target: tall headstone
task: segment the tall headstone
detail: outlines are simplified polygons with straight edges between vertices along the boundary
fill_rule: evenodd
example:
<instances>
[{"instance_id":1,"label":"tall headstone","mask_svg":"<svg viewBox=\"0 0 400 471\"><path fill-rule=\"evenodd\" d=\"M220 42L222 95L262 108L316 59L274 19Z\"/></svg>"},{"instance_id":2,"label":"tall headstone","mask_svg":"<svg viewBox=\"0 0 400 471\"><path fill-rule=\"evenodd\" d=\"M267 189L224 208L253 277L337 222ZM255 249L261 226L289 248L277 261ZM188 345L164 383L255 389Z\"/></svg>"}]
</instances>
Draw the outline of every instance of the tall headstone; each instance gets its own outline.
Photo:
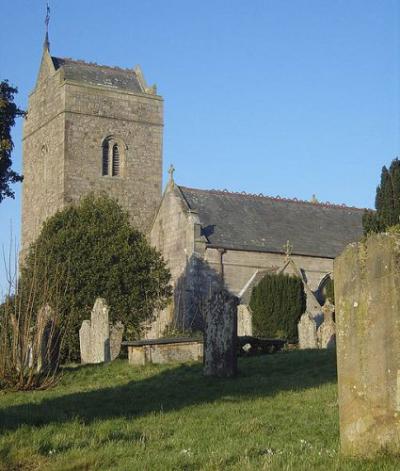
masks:
<instances>
[{"instance_id":1,"label":"tall headstone","mask_svg":"<svg viewBox=\"0 0 400 471\"><path fill-rule=\"evenodd\" d=\"M122 341L124 330L124 325L120 321L110 326L110 355L111 361L115 360L119 356L121 348Z\"/></svg>"},{"instance_id":2,"label":"tall headstone","mask_svg":"<svg viewBox=\"0 0 400 471\"><path fill-rule=\"evenodd\" d=\"M110 346L109 310L108 306L103 298L97 298L94 305L91 315L90 336L90 346L92 358L92 363L98 363L107 362L111 361Z\"/></svg>"},{"instance_id":3,"label":"tall headstone","mask_svg":"<svg viewBox=\"0 0 400 471\"><path fill-rule=\"evenodd\" d=\"M90 320L84 320L79 331L80 347L81 362L85 364L88 363L92 363L90 334L91 332L91 324Z\"/></svg>"},{"instance_id":4,"label":"tall headstone","mask_svg":"<svg viewBox=\"0 0 400 471\"><path fill-rule=\"evenodd\" d=\"M299 347L301 349L313 349L318 348L317 333L317 325L313 317L310 313L306 311L301 317L298 325Z\"/></svg>"},{"instance_id":5,"label":"tall headstone","mask_svg":"<svg viewBox=\"0 0 400 471\"><path fill-rule=\"evenodd\" d=\"M33 356L37 358L32 359L36 364L36 369L38 373L48 374L48 373L53 372L58 368L60 355L60 331L57 324L56 315L52 308L47 304L39 308L36 321L36 334L35 338L36 344L32 351Z\"/></svg>"},{"instance_id":6,"label":"tall headstone","mask_svg":"<svg viewBox=\"0 0 400 471\"><path fill-rule=\"evenodd\" d=\"M236 375L237 371L237 311L238 299L223 289L214 293L209 300L207 304L205 315L204 348L204 375L211 376L230 377Z\"/></svg>"},{"instance_id":7,"label":"tall headstone","mask_svg":"<svg viewBox=\"0 0 400 471\"><path fill-rule=\"evenodd\" d=\"M399 453L400 449L400 258L400 234L374 234L363 243L351 244L334 262L337 343L338 383L341 445L342 452L347 455L373 455L381 451Z\"/></svg>"},{"instance_id":8,"label":"tall headstone","mask_svg":"<svg viewBox=\"0 0 400 471\"><path fill-rule=\"evenodd\" d=\"M91 320L84 320L79 332L81 360L82 363L100 363L112 361L119 356L124 328L123 323L119 322L110 326L109 319L109 308L105 300L101 298L97 298L91 313Z\"/></svg>"}]
</instances>

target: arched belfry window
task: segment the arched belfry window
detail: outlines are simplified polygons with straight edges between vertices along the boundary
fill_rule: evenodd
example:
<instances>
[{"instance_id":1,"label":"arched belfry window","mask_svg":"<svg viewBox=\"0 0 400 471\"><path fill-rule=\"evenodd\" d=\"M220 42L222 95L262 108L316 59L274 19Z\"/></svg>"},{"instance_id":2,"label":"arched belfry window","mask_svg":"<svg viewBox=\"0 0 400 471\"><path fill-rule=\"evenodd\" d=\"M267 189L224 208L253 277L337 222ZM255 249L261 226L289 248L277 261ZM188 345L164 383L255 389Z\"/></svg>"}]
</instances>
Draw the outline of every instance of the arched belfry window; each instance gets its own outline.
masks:
<instances>
[{"instance_id":1,"label":"arched belfry window","mask_svg":"<svg viewBox=\"0 0 400 471\"><path fill-rule=\"evenodd\" d=\"M112 153L112 176L118 176L120 173L120 160L118 144L114 144L113 146Z\"/></svg>"},{"instance_id":2,"label":"arched belfry window","mask_svg":"<svg viewBox=\"0 0 400 471\"><path fill-rule=\"evenodd\" d=\"M126 146L121 139L110 136L105 139L102 144L102 176L107 176L112 177L123 176L124 174L125 158Z\"/></svg>"},{"instance_id":3,"label":"arched belfry window","mask_svg":"<svg viewBox=\"0 0 400 471\"><path fill-rule=\"evenodd\" d=\"M105 140L102 147L102 175L105 176L109 174L109 141Z\"/></svg>"}]
</instances>

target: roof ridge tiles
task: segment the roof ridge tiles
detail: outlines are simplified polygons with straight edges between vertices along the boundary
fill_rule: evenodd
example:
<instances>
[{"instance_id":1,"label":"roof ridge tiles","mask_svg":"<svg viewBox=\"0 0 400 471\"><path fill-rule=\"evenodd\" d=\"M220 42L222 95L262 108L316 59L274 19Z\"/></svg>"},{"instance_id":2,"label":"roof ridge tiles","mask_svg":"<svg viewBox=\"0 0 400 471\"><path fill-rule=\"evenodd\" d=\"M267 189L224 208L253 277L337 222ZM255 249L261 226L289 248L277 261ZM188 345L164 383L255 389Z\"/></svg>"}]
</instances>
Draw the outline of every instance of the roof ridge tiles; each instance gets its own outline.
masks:
<instances>
[{"instance_id":1,"label":"roof ridge tiles","mask_svg":"<svg viewBox=\"0 0 400 471\"><path fill-rule=\"evenodd\" d=\"M260 198L278 201L311 205L312 206L317 206L329 208L340 209L349 209L353 210L364 211L369 208L360 208L353 206L348 206L345 204L337 204L329 202L313 202L296 198L288 198L277 196L269 196L262 193L255 194L251 193L248 193L244 191L236 192L225 189L219 190L221 189L198 189L179 185L179 187L183 189L202 192L207 193L224 195L241 196L245 196L253 198Z\"/></svg>"},{"instance_id":2,"label":"roof ridge tiles","mask_svg":"<svg viewBox=\"0 0 400 471\"><path fill-rule=\"evenodd\" d=\"M52 59L71 62L75 64L86 65L116 70L127 72L135 72L134 68L124 68L117 66L111 66L107 65L99 64L96 62L89 62L84 60L71 58L69 57L60 57L52 56ZM63 65L62 63L61 66Z\"/></svg>"}]
</instances>

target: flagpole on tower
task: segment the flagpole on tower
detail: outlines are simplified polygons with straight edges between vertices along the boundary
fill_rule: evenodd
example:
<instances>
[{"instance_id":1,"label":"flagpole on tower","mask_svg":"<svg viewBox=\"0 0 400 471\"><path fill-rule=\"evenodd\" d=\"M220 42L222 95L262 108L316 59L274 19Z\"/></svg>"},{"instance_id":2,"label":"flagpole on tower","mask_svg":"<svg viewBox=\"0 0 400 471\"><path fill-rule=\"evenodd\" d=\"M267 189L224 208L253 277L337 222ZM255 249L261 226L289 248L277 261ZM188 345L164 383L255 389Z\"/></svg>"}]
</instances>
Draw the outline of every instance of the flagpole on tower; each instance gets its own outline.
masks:
<instances>
[{"instance_id":1,"label":"flagpole on tower","mask_svg":"<svg viewBox=\"0 0 400 471\"><path fill-rule=\"evenodd\" d=\"M44 49L50 50L49 34L48 34L50 18L50 9L49 2L46 2L46 15L45 20L46 32L44 44Z\"/></svg>"}]
</instances>

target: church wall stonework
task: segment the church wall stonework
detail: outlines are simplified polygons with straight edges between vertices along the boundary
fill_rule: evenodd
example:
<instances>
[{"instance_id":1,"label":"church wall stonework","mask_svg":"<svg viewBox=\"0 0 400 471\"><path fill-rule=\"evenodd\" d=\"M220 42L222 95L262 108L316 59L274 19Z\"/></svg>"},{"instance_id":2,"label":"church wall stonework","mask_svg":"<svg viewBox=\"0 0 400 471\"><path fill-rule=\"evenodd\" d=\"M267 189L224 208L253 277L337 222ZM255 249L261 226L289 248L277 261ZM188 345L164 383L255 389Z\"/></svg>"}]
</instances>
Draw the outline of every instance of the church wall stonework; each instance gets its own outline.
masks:
<instances>
[{"instance_id":1,"label":"church wall stonework","mask_svg":"<svg viewBox=\"0 0 400 471\"><path fill-rule=\"evenodd\" d=\"M61 86L59 73L49 74L49 65L45 56L42 63L37 84L29 99L28 114L24 122L23 141L23 176L24 174L22 205L22 255L26 250L30 243L36 238L45 219L63 207L64 201L63 195L64 183L64 124L63 111L65 98L64 87Z\"/></svg>"},{"instance_id":2,"label":"church wall stonework","mask_svg":"<svg viewBox=\"0 0 400 471\"><path fill-rule=\"evenodd\" d=\"M224 280L227 287L231 292L237 295L242 289L257 269L267 269L272 267L281 268L285 261L285 254L279 254L263 252L256 252L236 250L227 250L223 255ZM326 258L311 257L292 255L292 258L295 262L297 266L304 270L307 281L312 290L317 290L323 278L329 273L333 272L333 260ZM217 249L207 248L205 259L211 267L217 270L220 265L220 255Z\"/></svg>"},{"instance_id":3,"label":"church wall stonework","mask_svg":"<svg viewBox=\"0 0 400 471\"><path fill-rule=\"evenodd\" d=\"M166 190L163 200L153 224L150 234L150 243L158 249L162 254L171 272L172 280L175 281L181 276L185 269L187 262L194 250L193 243L193 224L190 223L187 212L182 203L182 201L177 189L173 187L169 186Z\"/></svg>"},{"instance_id":4,"label":"church wall stonework","mask_svg":"<svg viewBox=\"0 0 400 471\"><path fill-rule=\"evenodd\" d=\"M163 104L162 99L157 96L142 96L120 91L108 91L103 88L66 83L65 133L65 193L66 203L77 201L81 196L90 192L104 192L118 200L122 207L129 212L132 224L144 232L148 231L161 197ZM102 146L104 139L109 136L115 136L121 148L121 176L102 176Z\"/></svg>"},{"instance_id":5,"label":"church wall stonework","mask_svg":"<svg viewBox=\"0 0 400 471\"><path fill-rule=\"evenodd\" d=\"M194 264L204 272L208 272L210 279L221 274L221 252L216 248L206 247L206 240L200 235L200 223L195 211L187 209L177 186L170 182L167 187L152 228L150 235L150 241L162 254L167 263L172 275L172 284L174 288L174 300L167 309L158 314L155 321L147 332L146 338L158 338L172 321L178 317L182 317L182 311L189 310L187 301L185 306L181 298L182 293L196 289L201 291L205 287L199 287L194 271ZM228 249L222 255L224 284L233 294L238 295L248 282L256 270L273 268L281 270L285 263L286 255L281 254L235 250ZM317 290L321 282L327 274L333 272L333 260L328 258L311 257L292 255L293 261L303 270L309 286L313 290ZM239 312L239 331L243 334L251 334L251 314L244 319ZM290 265L284 272L295 273ZM194 257L200 260L200 264L195 261ZM208 279L206 273L204 279Z\"/></svg>"},{"instance_id":6,"label":"church wall stonework","mask_svg":"<svg viewBox=\"0 0 400 471\"><path fill-rule=\"evenodd\" d=\"M169 182L167 187L160 207L152 226L149 237L150 243L161 252L171 272L171 283L174 289L174 298L170 304L162 311L158 313L155 320L149 327L146 332L146 338L157 338L162 335L166 327L174 321L175 309L179 309L179 294L176 288L179 281L183 277L188 265L190 258L194 251L194 229L193 224L179 194L179 190L175 187L173 183Z\"/></svg>"},{"instance_id":7,"label":"church wall stonework","mask_svg":"<svg viewBox=\"0 0 400 471\"><path fill-rule=\"evenodd\" d=\"M163 103L162 97L148 93L139 93L65 80L62 67L56 70L49 52L44 50L37 83L30 97L27 118L24 124L23 153L23 171L24 177L22 219L22 259L30 243L36 239L45 220L59 210L90 192L104 192L117 199L123 208L128 211L133 225L146 233L149 229L161 198L162 165ZM102 141L109 136L115 137L122 148L120 152L121 160L121 176L102 176Z\"/></svg>"}]
</instances>

